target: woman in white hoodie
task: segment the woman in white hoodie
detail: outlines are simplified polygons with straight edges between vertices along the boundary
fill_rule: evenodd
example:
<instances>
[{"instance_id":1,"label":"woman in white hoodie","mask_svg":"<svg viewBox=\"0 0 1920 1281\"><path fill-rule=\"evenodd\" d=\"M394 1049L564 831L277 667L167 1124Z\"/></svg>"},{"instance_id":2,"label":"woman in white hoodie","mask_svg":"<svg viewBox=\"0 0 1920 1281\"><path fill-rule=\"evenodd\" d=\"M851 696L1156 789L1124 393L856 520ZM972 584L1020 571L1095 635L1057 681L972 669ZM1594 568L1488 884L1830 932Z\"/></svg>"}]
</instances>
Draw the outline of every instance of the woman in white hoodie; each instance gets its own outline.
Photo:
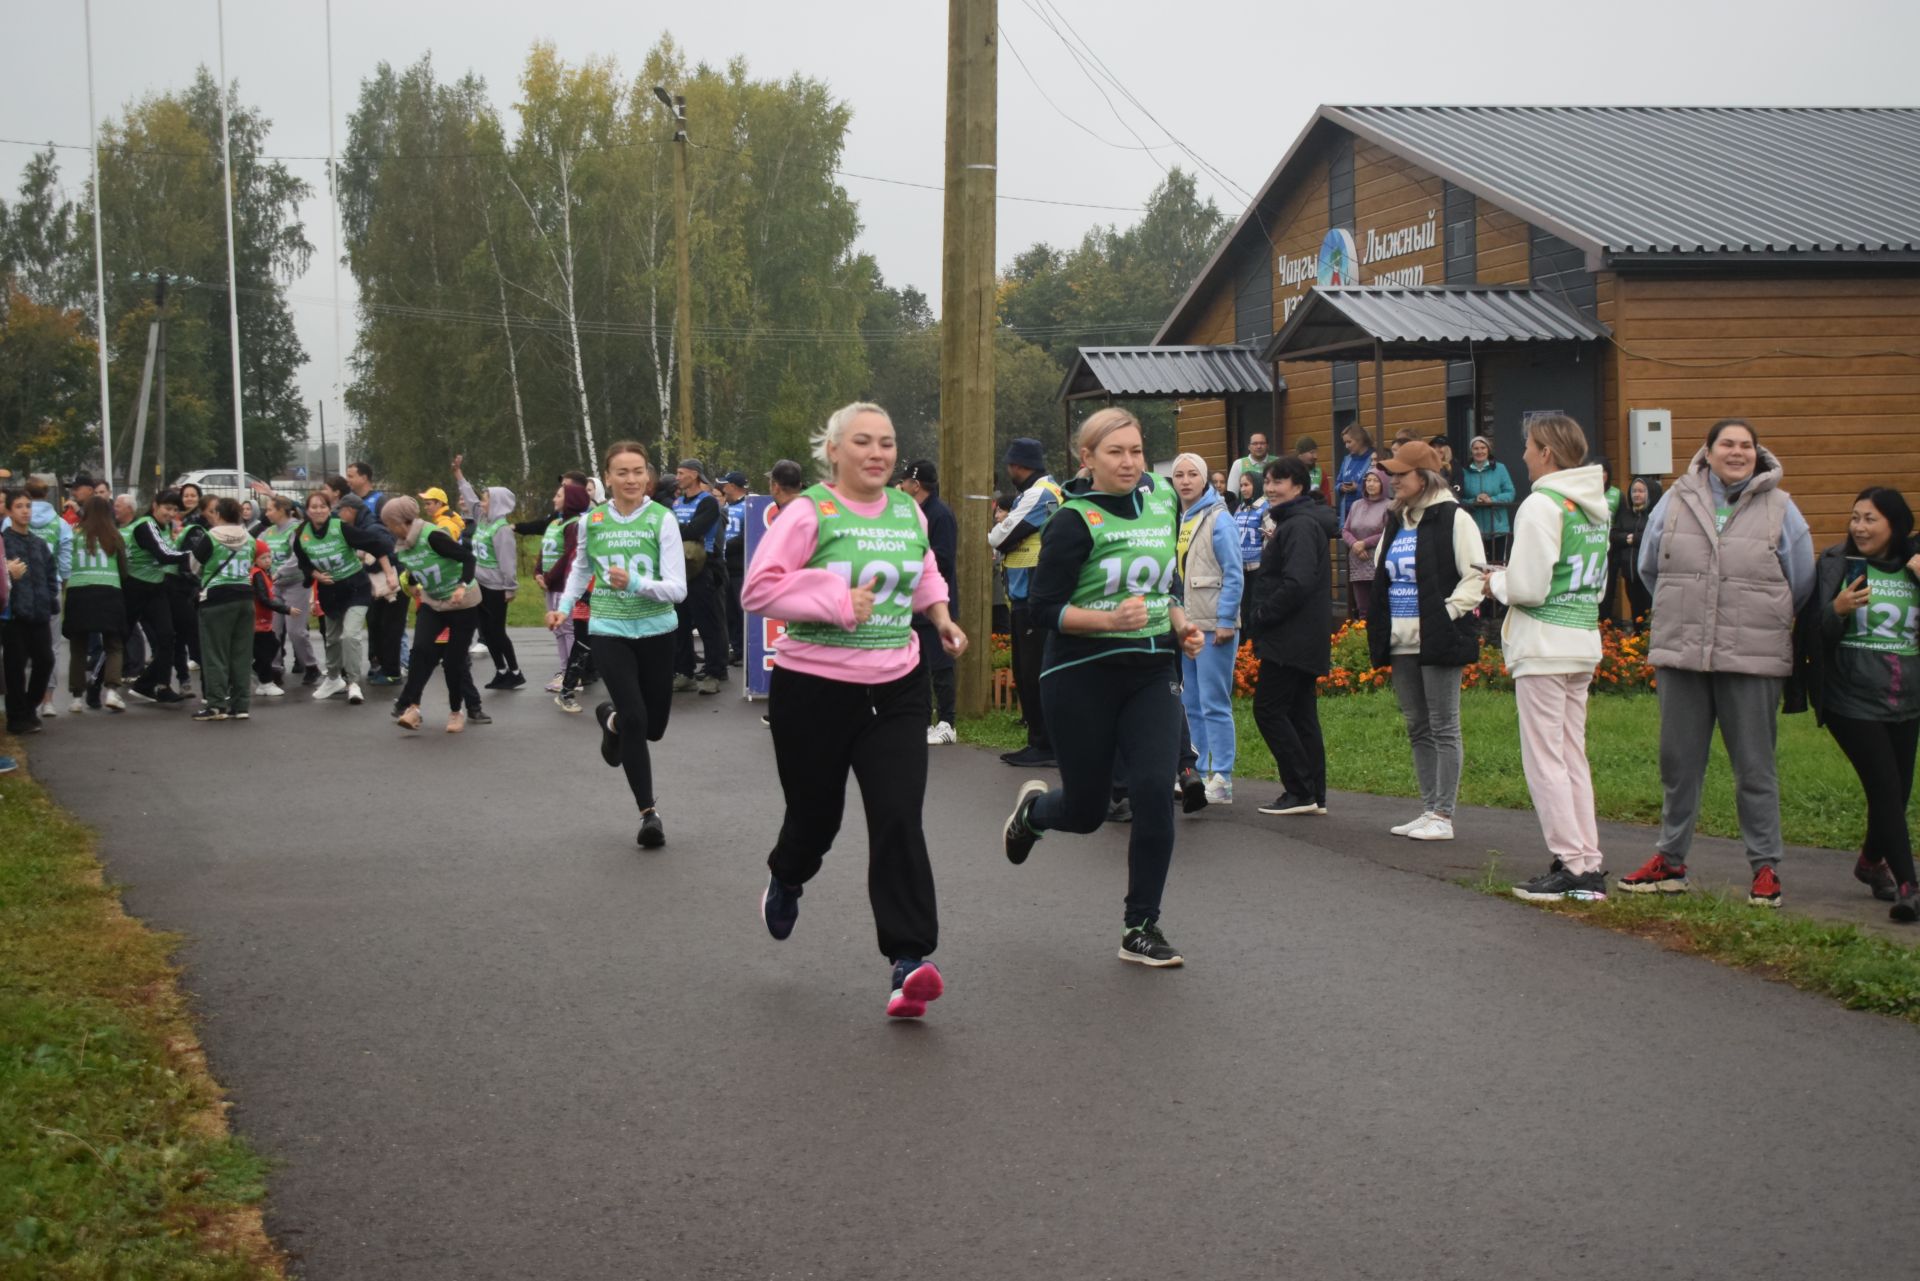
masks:
<instances>
[{"instance_id":1,"label":"woman in white hoodie","mask_svg":"<svg viewBox=\"0 0 1920 1281\"><path fill-rule=\"evenodd\" d=\"M1598 615L1606 589L1611 518L1602 466L1584 464L1589 446L1581 426L1568 416L1536 417L1526 428L1524 459L1533 489L1515 513L1509 564L1490 573L1486 590L1510 609L1501 627L1505 662L1514 679L1524 772L1552 862L1548 872L1513 888L1516 895L1528 900L1605 900L1606 889L1585 738L1589 686L1602 652Z\"/></svg>"}]
</instances>

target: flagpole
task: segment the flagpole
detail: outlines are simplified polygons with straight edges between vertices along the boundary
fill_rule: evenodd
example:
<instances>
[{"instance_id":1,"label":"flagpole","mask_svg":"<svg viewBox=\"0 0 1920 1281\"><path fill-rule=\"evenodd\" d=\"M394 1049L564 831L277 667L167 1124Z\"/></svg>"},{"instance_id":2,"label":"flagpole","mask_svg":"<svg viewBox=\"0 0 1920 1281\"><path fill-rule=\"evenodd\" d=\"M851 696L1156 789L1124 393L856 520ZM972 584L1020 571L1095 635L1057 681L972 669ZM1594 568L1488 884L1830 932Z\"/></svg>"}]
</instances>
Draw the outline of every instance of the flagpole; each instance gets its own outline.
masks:
<instances>
[{"instance_id":1,"label":"flagpole","mask_svg":"<svg viewBox=\"0 0 1920 1281\"><path fill-rule=\"evenodd\" d=\"M222 148L224 175L223 190L225 211L231 368L236 472L243 491L246 485L245 475L240 342L237 308L237 282L233 214L233 194L234 178L231 158L229 120L229 89L224 56L224 0L217 0L218 42L219 51Z\"/></svg>"},{"instance_id":2,"label":"flagpole","mask_svg":"<svg viewBox=\"0 0 1920 1281\"><path fill-rule=\"evenodd\" d=\"M108 368L108 336L104 289L103 233L101 223L99 153L94 92L93 55L91 35L91 0L86 0L84 7L90 147L92 166L91 194L96 284L96 319L98 334L97 364L99 381L104 481L110 493L113 487L113 455ZM136 479L129 475L130 484Z\"/></svg>"}]
</instances>

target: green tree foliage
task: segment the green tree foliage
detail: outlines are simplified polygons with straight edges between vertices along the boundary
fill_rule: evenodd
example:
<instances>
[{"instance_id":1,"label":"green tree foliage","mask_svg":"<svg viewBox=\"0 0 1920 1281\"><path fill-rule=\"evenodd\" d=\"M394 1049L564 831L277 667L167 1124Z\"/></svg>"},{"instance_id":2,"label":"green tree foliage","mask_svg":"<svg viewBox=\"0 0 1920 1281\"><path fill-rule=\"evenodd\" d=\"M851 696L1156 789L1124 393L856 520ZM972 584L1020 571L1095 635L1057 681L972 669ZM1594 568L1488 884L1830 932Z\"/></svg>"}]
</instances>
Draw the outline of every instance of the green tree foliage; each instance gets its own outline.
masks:
<instances>
[{"instance_id":1,"label":"green tree foliage","mask_svg":"<svg viewBox=\"0 0 1920 1281\"><path fill-rule=\"evenodd\" d=\"M83 315L76 309L40 303L9 280L0 299L0 458L16 471L43 469L67 471L81 464L91 451L90 425L97 414L96 345L86 331Z\"/></svg>"}]
</instances>

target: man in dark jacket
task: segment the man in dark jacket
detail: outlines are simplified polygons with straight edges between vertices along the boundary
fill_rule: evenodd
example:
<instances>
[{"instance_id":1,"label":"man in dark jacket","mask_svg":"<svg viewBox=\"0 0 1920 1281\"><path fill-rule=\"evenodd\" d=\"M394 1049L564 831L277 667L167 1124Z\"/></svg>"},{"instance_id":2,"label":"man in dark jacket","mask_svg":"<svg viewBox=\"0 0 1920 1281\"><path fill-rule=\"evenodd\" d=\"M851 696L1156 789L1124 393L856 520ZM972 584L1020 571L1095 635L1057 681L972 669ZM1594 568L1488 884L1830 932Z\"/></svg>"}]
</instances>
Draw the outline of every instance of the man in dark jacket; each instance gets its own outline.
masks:
<instances>
[{"instance_id":1,"label":"man in dark jacket","mask_svg":"<svg viewBox=\"0 0 1920 1281\"><path fill-rule=\"evenodd\" d=\"M1249 583L1243 614L1260 665L1253 710L1256 724L1277 763L1283 784L1283 794L1259 812L1280 815L1319 815L1327 813L1325 749L1317 713L1317 679L1329 671L1332 607L1329 541L1337 532L1338 520L1333 509L1313 500L1309 468L1298 457L1284 457L1267 465L1264 485L1272 531L1263 545L1259 568Z\"/></svg>"},{"instance_id":2,"label":"man in dark jacket","mask_svg":"<svg viewBox=\"0 0 1920 1281\"><path fill-rule=\"evenodd\" d=\"M929 545L939 571L951 590L957 590L955 557L957 552L957 519L939 496L937 465L931 460L918 460L910 464L898 487L919 504L926 522ZM954 660L941 643L937 630L918 612L912 616L912 624L919 641L919 665L928 672L936 706L935 721L926 734L929 746L955 743L956 692ZM950 595L949 610L954 607Z\"/></svg>"},{"instance_id":3,"label":"man in dark jacket","mask_svg":"<svg viewBox=\"0 0 1920 1281\"><path fill-rule=\"evenodd\" d=\"M722 541L726 529L719 501L706 487L704 469L699 459L682 459L675 471L676 491L671 504L687 551L701 550L700 558L689 556L686 597L678 607L679 623L676 646L674 690L680 692L696 691L703 695L719 694L728 674L728 643L721 596L725 579ZM695 631L699 632L701 676L696 680ZM698 571L692 566L695 559L703 561Z\"/></svg>"},{"instance_id":4,"label":"man in dark jacket","mask_svg":"<svg viewBox=\"0 0 1920 1281\"><path fill-rule=\"evenodd\" d=\"M10 580L10 592L0 636L3 640L6 729L13 735L40 731L39 709L51 681L54 658L51 621L59 602L58 575L52 550L29 524L32 501L25 489L6 492L6 522L0 540L4 545L4 569Z\"/></svg>"}]
</instances>

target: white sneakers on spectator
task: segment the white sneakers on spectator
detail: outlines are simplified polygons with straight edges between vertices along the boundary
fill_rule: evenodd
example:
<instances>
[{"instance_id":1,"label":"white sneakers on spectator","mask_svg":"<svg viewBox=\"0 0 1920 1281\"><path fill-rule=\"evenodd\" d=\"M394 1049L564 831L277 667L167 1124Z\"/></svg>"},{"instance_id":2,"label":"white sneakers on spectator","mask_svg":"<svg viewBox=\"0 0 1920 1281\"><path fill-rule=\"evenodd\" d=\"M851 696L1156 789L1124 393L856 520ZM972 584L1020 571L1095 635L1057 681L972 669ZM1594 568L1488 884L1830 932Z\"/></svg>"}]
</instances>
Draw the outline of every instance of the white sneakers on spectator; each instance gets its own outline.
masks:
<instances>
[{"instance_id":1,"label":"white sneakers on spectator","mask_svg":"<svg viewBox=\"0 0 1920 1281\"><path fill-rule=\"evenodd\" d=\"M269 682L261 684L257 684L254 691L257 696L268 697L283 697L286 691L277 683Z\"/></svg>"},{"instance_id":2,"label":"white sneakers on spectator","mask_svg":"<svg viewBox=\"0 0 1920 1281\"><path fill-rule=\"evenodd\" d=\"M119 692L112 688L108 688L103 692L102 699L103 706L107 709L114 712L125 712L126 704Z\"/></svg>"},{"instance_id":3,"label":"white sneakers on spectator","mask_svg":"<svg viewBox=\"0 0 1920 1281\"><path fill-rule=\"evenodd\" d=\"M84 697L75 697L70 702L67 709L69 714L78 715L82 715L88 710Z\"/></svg>"},{"instance_id":4,"label":"white sneakers on spectator","mask_svg":"<svg viewBox=\"0 0 1920 1281\"><path fill-rule=\"evenodd\" d=\"M1233 801L1233 785L1231 780L1218 772L1207 777L1205 788L1205 794L1209 805L1231 805Z\"/></svg>"},{"instance_id":5,"label":"white sneakers on spectator","mask_svg":"<svg viewBox=\"0 0 1920 1281\"><path fill-rule=\"evenodd\" d=\"M941 721L928 728L926 741L929 746L948 745L956 742L956 735L951 723Z\"/></svg>"},{"instance_id":6,"label":"white sneakers on spectator","mask_svg":"<svg viewBox=\"0 0 1920 1281\"><path fill-rule=\"evenodd\" d=\"M312 697L317 701L323 701L344 692L348 687L344 680L336 676L329 675L314 689Z\"/></svg>"},{"instance_id":7,"label":"white sneakers on spectator","mask_svg":"<svg viewBox=\"0 0 1920 1281\"><path fill-rule=\"evenodd\" d=\"M1454 829L1450 818L1428 814L1403 834L1411 839L1425 841L1454 840Z\"/></svg>"},{"instance_id":8,"label":"white sneakers on spectator","mask_svg":"<svg viewBox=\"0 0 1920 1281\"><path fill-rule=\"evenodd\" d=\"M350 705L361 705L364 701L364 697L359 684L355 683L346 684L347 700Z\"/></svg>"},{"instance_id":9,"label":"white sneakers on spectator","mask_svg":"<svg viewBox=\"0 0 1920 1281\"><path fill-rule=\"evenodd\" d=\"M1407 836L1416 828L1422 826L1429 820L1437 816L1429 812L1423 812L1420 816L1405 823L1393 826L1389 830L1391 834L1398 836Z\"/></svg>"}]
</instances>

